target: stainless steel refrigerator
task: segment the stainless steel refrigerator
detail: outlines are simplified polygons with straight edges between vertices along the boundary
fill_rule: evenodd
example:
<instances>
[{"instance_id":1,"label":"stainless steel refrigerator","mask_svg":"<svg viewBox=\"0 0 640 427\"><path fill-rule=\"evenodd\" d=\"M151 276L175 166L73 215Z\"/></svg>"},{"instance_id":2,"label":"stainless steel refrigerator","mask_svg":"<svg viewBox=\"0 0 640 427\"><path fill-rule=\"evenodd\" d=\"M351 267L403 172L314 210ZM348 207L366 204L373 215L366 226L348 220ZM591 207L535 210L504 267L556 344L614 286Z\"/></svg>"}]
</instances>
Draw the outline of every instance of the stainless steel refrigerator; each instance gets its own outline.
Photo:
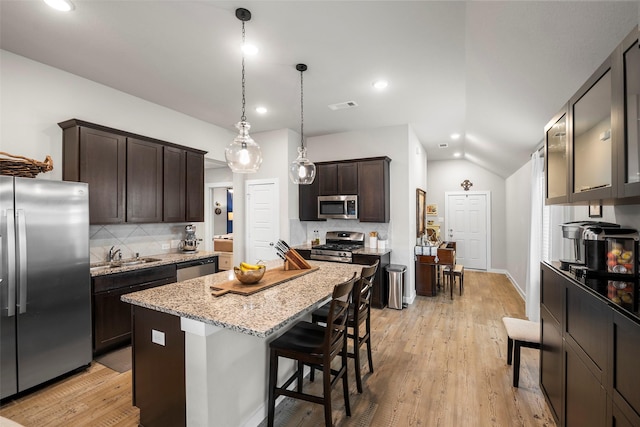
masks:
<instances>
[{"instance_id":1,"label":"stainless steel refrigerator","mask_svg":"<svg viewBox=\"0 0 640 427\"><path fill-rule=\"evenodd\" d=\"M0 176L0 268L0 398L11 396L90 363L92 358L91 347L91 288L89 268L89 225L87 184L37 179Z\"/></svg>"}]
</instances>

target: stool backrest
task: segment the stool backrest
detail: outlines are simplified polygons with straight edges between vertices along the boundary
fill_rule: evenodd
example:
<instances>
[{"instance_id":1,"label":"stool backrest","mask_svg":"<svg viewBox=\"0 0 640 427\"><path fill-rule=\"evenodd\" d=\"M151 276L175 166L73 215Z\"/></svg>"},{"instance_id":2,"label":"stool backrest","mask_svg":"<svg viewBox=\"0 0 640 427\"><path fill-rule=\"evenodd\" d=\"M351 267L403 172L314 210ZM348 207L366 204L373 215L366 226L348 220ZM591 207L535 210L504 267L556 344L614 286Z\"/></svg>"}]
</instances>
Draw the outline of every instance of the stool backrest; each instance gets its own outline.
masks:
<instances>
[{"instance_id":1,"label":"stool backrest","mask_svg":"<svg viewBox=\"0 0 640 427\"><path fill-rule=\"evenodd\" d=\"M379 260L375 260L377 261L372 265L363 267L360 276L361 277L368 279L372 284L374 282L373 278L375 275L377 271L379 264Z\"/></svg>"},{"instance_id":2,"label":"stool backrest","mask_svg":"<svg viewBox=\"0 0 640 427\"><path fill-rule=\"evenodd\" d=\"M348 300L352 292L354 283L356 278L355 272L352 278L335 286L332 294L332 298L327 319L327 325L323 353L328 360L332 360L334 356L341 352L346 345L347 321L349 304Z\"/></svg>"},{"instance_id":3,"label":"stool backrest","mask_svg":"<svg viewBox=\"0 0 640 427\"><path fill-rule=\"evenodd\" d=\"M372 285L371 281L364 277L361 277L355 284L353 290L353 320L354 324L360 324L366 320L369 316L372 292Z\"/></svg>"}]
</instances>

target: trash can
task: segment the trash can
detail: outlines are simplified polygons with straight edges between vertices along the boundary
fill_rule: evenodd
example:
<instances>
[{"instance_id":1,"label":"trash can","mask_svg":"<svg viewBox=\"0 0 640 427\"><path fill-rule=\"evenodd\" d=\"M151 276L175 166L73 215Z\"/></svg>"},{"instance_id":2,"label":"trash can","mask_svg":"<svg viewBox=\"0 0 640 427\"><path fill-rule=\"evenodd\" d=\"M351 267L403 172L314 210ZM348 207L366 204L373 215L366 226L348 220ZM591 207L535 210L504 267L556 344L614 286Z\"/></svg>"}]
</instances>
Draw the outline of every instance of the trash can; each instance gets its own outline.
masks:
<instances>
[{"instance_id":1,"label":"trash can","mask_svg":"<svg viewBox=\"0 0 640 427\"><path fill-rule=\"evenodd\" d=\"M389 308L398 309L403 309L403 298L405 279L405 273L407 268L405 265L393 264L389 264L386 268L388 275L389 290L388 303Z\"/></svg>"}]
</instances>

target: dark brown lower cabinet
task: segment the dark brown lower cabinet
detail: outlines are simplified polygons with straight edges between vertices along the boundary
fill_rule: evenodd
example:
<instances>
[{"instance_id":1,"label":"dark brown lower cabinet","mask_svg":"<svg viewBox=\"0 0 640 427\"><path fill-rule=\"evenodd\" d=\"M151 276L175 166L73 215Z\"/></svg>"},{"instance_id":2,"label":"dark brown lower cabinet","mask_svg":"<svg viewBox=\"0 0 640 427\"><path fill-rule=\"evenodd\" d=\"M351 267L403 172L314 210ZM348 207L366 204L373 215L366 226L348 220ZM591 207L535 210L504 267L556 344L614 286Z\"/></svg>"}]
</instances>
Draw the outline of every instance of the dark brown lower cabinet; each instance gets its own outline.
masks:
<instances>
[{"instance_id":1,"label":"dark brown lower cabinet","mask_svg":"<svg viewBox=\"0 0 640 427\"><path fill-rule=\"evenodd\" d=\"M565 368L566 390L565 427L601 427L606 425L607 396L604 388L597 377L593 373L589 366L589 362L580 351L565 343Z\"/></svg>"},{"instance_id":2,"label":"dark brown lower cabinet","mask_svg":"<svg viewBox=\"0 0 640 427\"><path fill-rule=\"evenodd\" d=\"M541 346L540 369L540 386L555 419L559 421L563 412L563 387L564 383L563 378L563 343L561 326L543 305L540 310L542 338Z\"/></svg>"},{"instance_id":3,"label":"dark brown lower cabinet","mask_svg":"<svg viewBox=\"0 0 640 427\"><path fill-rule=\"evenodd\" d=\"M120 297L125 294L171 283L176 282L176 268L173 264L158 267L94 277L92 281L93 344L93 354L96 356L114 349L127 345L131 342L131 305L121 301Z\"/></svg>"},{"instance_id":4,"label":"dark brown lower cabinet","mask_svg":"<svg viewBox=\"0 0 640 427\"><path fill-rule=\"evenodd\" d=\"M177 427L186 426L185 346L184 339L184 332L180 329L180 317L137 306L132 306L133 336L133 404L140 409L140 426L147 427L161 427L168 426Z\"/></svg>"},{"instance_id":5,"label":"dark brown lower cabinet","mask_svg":"<svg viewBox=\"0 0 640 427\"><path fill-rule=\"evenodd\" d=\"M598 292L576 281L556 266L545 263L541 264L541 291L546 294L540 307L541 321L540 386L559 426L601 426L612 427L640 426L640 373L638 358L640 354L640 317L619 307ZM556 313L564 313L559 318L552 315L547 306L551 306ZM561 306L551 299L552 294L561 299ZM553 292L552 286L558 286L563 292Z\"/></svg>"},{"instance_id":6,"label":"dark brown lower cabinet","mask_svg":"<svg viewBox=\"0 0 640 427\"><path fill-rule=\"evenodd\" d=\"M390 262L390 253L388 252L383 255L371 255L353 254L353 263L363 265L373 265L377 259L379 261L379 265L376 274L374 278L371 302L371 307L382 309L388 305L388 291L389 287L388 282L388 275L386 269ZM405 286L407 282L407 278L405 276Z\"/></svg>"},{"instance_id":7,"label":"dark brown lower cabinet","mask_svg":"<svg viewBox=\"0 0 640 427\"><path fill-rule=\"evenodd\" d=\"M418 255L415 264L415 272L416 294L422 296L435 296L437 292L436 270L437 266L433 264L432 257L425 257Z\"/></svg>"}]
</instances>

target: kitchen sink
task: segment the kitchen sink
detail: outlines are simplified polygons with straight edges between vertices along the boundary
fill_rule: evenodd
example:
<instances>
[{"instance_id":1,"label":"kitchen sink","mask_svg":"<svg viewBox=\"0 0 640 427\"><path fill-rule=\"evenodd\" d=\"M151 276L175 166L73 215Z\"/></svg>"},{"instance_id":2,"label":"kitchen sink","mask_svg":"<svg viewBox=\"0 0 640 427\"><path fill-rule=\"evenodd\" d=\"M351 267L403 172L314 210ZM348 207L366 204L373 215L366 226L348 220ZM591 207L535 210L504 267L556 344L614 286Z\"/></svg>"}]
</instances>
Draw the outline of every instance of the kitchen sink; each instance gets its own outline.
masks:
<instances>
[{"instance_id":1,"label":"kitchen sink","mask_svg":"<svg viewBox=\"0 0 640 427\"><path fill-rule=\"evenodd\" d=\"M133 259L128 259L110 262L111 263L103 263L95 264L90 267L90 271L99 271L103 270L128 266L133 266L148 263L157 262L162 260L155 258L131 258Z\"/></svg>"}]
</instances>

